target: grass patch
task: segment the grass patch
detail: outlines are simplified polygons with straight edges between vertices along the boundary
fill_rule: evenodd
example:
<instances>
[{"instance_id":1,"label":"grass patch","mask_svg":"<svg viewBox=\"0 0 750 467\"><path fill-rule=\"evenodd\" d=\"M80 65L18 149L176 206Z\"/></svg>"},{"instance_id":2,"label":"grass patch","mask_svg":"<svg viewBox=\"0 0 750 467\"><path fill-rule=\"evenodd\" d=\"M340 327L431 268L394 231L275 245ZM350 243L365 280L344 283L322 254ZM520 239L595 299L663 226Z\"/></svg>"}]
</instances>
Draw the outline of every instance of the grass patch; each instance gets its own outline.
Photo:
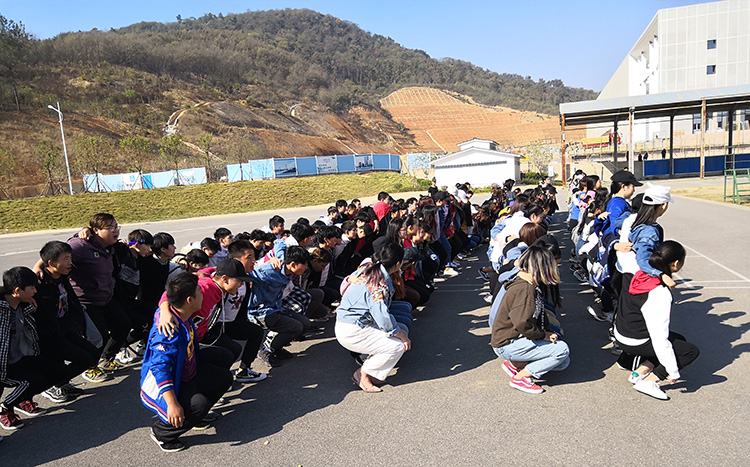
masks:
<instances>
[{"instance_id":1,"label":"grass patch","mask_svg":"<svg viewBox=\"0 0 750 467\"><path fill-rule=\"evenodd\" d=\"M412 177L386 172L378 173L314 176L315 177L222 183L107 193L88 193L75 195L0 201L0 225L6 233L77 227L87 225L91 216L99 211L113 214L120 223L140 222L307 206L334 202L338 199L351 199L374 195L381 191L392 192L419 190Z\"/></svg>"},{"instance_id":2,"label":"grass patch","mask_svg":"<svg viewBox=\"0 0 750 467\"><path fill-rule=\"evenodd\" d=\"M705 186L685 188L673 188L671 192L674 194L689 197L720 202L724 202L724 187L721 185L714 185L712 186ZM750 206L750 200L744 199L739 203L746 206ZM728 187L729 192L731 193L731 187ZM731 200L726 202L731 204Z\"/></svg>"}]
</instances>

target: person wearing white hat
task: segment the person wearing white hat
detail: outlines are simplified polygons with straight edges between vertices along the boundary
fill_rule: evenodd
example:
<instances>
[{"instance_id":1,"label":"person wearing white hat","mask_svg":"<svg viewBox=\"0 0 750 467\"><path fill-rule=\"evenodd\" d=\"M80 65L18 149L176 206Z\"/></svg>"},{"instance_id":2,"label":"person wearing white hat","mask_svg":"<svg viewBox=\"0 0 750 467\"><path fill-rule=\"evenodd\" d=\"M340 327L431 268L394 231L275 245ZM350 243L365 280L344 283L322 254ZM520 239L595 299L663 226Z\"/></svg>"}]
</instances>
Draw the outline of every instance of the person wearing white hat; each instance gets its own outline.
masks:
<instances>
[{"instance_id":1,"label":"person wearing white hat","mask_svg":"<svg viewBox=\"0 0 750 467\"><path fill-rule=\"evenodd\" d=\"M663 242L664 236L663 228L657 223L657 219L667 211L669 203L674 201L671 195L671 187L648 183L648 188L644 191L643 204L636 217L629 238L633 244L632 249L635 253L639 268L645 273L653 277L660 278L664 284L672 290L676 284L669 275L663 273L649 264L649 258L656 248Z\"/></svg>"}]
</instances>

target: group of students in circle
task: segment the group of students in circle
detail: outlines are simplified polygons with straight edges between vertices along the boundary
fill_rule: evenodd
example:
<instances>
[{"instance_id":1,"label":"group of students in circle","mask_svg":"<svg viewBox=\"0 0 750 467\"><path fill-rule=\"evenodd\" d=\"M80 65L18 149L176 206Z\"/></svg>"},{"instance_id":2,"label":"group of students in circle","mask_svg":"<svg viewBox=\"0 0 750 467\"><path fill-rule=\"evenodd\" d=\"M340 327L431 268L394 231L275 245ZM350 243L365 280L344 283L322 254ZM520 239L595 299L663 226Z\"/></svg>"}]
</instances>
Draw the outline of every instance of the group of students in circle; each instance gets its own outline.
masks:
<instances>
[{"instance_id":1,"label":"group of students in circle","mask_svg":"<svg viewBox=\"0 0 750 467\"><path fill-rule=\"evenodd\" d=\"M481 242L480 207L470 204L466 185L459 196L441 190L430 196L396 200L383 191L372 206L342 200L313 222L301 217L286 230L284 218L275 214L266 227L235 235L221 226L212 236L189 244L178 253L173 235L135 229L122 239L116 217L107 213L94 214L87 225L66 242L50 241L41 248L39 261L31 268L19 265L4 272L0 308L0 388L5 392L0 407L0 423L5 430L16 430L25 426L21 416L33 418L46 412L33 398L40 395L54 403L67 403L88 392L77 377L91 384L109 380L129 366L141 361L140 400L156 416L149 435L164 452L184 450L180 436L189 430L204 430L220 417L212 408L225 403L224 394L236 383L260 383L268 374L257 370L262 365L272 369L295 357L288 349L292 342L312 338L333 317L336 340L349 352L357 365L350 378L365 393L377 393L403 354L411 348L412 312L427 303L437 283L458 274L459 261Z\"/></svg>"},{"instance_id":2,"label":"group of students in circle","mask_svg":"<svg viewBox=\"0 0 750 467\"><path fill-rule=\"evenodd\" d=\"M622 170L612 174L610 189L602 187L599 177L577 171L570 182L568 228L574 247L570 254L571 268L577 280L593 288L596 299L586 310L598 321L609 323L609 332L618 367L629 372L628 380L636 391L661 400L670 399L662 387L681 379L680 371L698 357L699 349L682 335L671 330L672 292L676 284L672 276L683 267L686 255L684 247L676 241L664 239L664 231L658 221L673 200L669 187L649 184L644 193L635 195L636 188L643 185L630 171ZM489 255L492 267L484 273L491 286L492 305L489 320L492 331L491 345L496 354L503 359L502 368L510 377L510 386L526 393L539 394L545 390L535 381L548 372L564 370L570 364L570 349L562 339L563 331L556 312L561 303L558 268L563 256L555 238L544 233L545 216L540 219L536 205L544 206L547 194L543 184L518 196L501 213L492 229Z\"/></svg>"}]
</instances>

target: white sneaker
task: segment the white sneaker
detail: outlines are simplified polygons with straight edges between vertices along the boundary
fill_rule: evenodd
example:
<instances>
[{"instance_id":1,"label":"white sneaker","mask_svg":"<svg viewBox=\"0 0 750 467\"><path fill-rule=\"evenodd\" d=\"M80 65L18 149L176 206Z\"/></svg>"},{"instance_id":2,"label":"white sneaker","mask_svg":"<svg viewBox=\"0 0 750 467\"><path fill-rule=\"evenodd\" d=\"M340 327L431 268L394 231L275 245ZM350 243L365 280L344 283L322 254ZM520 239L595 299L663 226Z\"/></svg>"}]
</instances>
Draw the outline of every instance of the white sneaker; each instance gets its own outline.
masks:
<instances>
[{"instance_id":1,"label":"white sneaker","mask_svg":"<svg viewBox=\"0 0 750 467\"><path fill-rule=\"evenodd\" d=\"M491 304L493 302L493 298L492 294L487 294L489 295L484 296L484 301L489 304Z\"/></svg>"},{"instance_id":2,"label":"white sneaker","mask_svg":"<svg viewBox=\"0 0 750 467\"><path fill-rule=\"evenodd\" d=\"M450 267L446 267L444 271L443 272L444 275L452 277L459 275L459 273Z\"/></svg>"},{"instance_id":3,"label":"white sneaker","mask_svg":"<svg viewBox=\"0 0 750 467\"><path fill-rule=\"evenodd\" d=\"M669 398L665 392L660 389L659 382L655 381L649 381L644 379L637 382L633 385L634 389L642 393L650 396L660 400L669 400Z\"/></svg>"},{"instance_id":4,"label":"white sneaker","mask_svg":"<svg viewBox=\"0 0 750 467\"><path fill-rule=\"evenodd\" d=\"M115 358L116 362L122 365L127 365L135 361L137 357L135 353L130 350L128 346L119 351Z\"/></svg>"},{"instance_id":5,"label":"white sneaker","mask_svg":"<svg viewBox=\"0 0 750 467\"><path fill-rule=\"evenodd\" d=\"M446 264L452 268L458 268L459 266L458 262L452 261Z\"/></svg>"},{"instance_id":6,"label":"white sneaker","mask_svg":"<svg viewBox=\"0 0 750 467\"><path fill-rule=\"evenodd\" d=\"M628 381L633 384L635 384L640 381L644 379L646 377L652 372L650 371L646 372L645 374L641 375L634 371L633 371L629 377L628 376Z\"/></svg>"}]
</instances>

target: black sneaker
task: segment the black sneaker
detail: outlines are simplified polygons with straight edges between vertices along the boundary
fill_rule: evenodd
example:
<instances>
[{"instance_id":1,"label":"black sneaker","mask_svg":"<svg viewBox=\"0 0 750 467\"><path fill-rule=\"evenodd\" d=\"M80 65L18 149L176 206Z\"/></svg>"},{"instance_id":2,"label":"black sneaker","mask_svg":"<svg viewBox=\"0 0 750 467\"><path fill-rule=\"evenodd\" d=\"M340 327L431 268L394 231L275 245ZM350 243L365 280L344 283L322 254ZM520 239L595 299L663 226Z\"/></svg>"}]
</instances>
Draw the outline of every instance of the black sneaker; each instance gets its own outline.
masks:
<instances>
[{"instance_id":1,"label":"black sneaker","mask_svg":"<svg viewBox=\"0 0 750 467\"><path fill-rule=\"evenodd\" d=\"M219 419L219 415L215 412L211 410L203 417L203 418L201 422L205 424L208 424L214 422Z\"/></svg>"},{"instance_id":2,"label":"black sneaker","mask_svg":"<svg viewBox=\"0 0 750 467\"><path fill-rule=\"evenodd\" d=\"M70 399L66 390L63 386L53 386L48 389L42 392L42 396L55 403L62 403L66 402Z\"/></svg>"},{"instance_id":3,"label":"black sneaker","mask_svg":"<svg viewBox=\"0 0 750 467\"><path fill-rule=\"evenodd\" d=\"M85 391L74 385L70 383L65 383L67 384L62 385L62 387L66 392L69 397L74 398L78 397L86 393L85 392Z\"/></svg>"},{"instance_id":4,"label":"black sneaker","mask_svg":"<svg viewBox=\"0 0 750 467\"><path fill-rule=\"evenodd\" d=\"M587 310L590 315L596 320L600 322L608 321L607 320L607 314L601 312L590 306L587 306Z\"/></svg>"},{"instance_id":5,"label":"black sneaker","mask_svg":"<svg viewBox=\"0 0 750 467\"><path fill-rule=\"evenodd\" d=\"M271 368L276 367L281 365L281 362L269 351L265 349L261 349L257 354L257 358L263 363Z\"/></svg>"},{"instance_id":6,"label":"black sneaker","mask_svg":"<svg viewBox=\"0 0 750 467\"><path fill-rule=\"evenodd\" d=\"M354 358L355 362L360 366L362 366L364 362L360 353L352 351L350 351L350 355Z\"/></svg>"},{"instance_id":7,"label":"black sneaker","mask_svg":"<svg viewBox=\"0 0 750 467\"><path fill-rule=\"evenodd\" d=\"M151 439L159 446L162 451L167 452L177 452L181 451L185 449L185 445L179 441L175 440L175 441L166 442L158 440L155 435L152 428L150 434Z\"/></svg>"},{"instance_id":8,"label":"black sneaker","mask_svg":"<svg viewBox=\"0 0 750 467\"><path fill-rule=\"evenodd\" d=\"M294 358L295 354L292 353L283 348L281 348L276 351L273 355L277 358L281 360L286 360Z\"/></svg>"}]
</instances>

